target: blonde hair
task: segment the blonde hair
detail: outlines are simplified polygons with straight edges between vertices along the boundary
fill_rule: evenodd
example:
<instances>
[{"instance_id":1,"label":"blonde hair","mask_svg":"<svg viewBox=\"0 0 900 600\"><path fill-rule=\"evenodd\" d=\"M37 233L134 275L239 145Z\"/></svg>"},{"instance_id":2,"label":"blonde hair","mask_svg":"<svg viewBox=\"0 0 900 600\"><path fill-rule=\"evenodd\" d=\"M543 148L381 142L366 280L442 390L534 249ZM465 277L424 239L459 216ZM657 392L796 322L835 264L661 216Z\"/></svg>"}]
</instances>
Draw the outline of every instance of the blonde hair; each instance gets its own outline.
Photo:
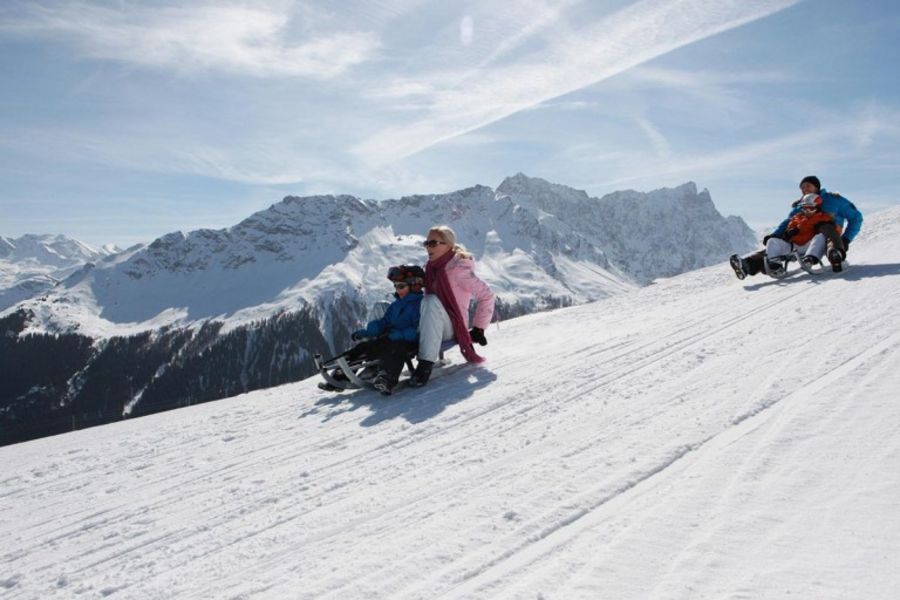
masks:
<instances>
[{"instance_id":1,"label":"blonde hair","mask_svg":"<svg viewBox=\"0 0 900 600\"><path fill-rule=\"evenodd\" d=\"M463 245L456 243L456 235L453 229L446 225L437 225L429 229L428 234L436 234L444 242L451 246L453 251L463 259L473 259L474 255L467 251Z\"/></svg>"}]
</instances>

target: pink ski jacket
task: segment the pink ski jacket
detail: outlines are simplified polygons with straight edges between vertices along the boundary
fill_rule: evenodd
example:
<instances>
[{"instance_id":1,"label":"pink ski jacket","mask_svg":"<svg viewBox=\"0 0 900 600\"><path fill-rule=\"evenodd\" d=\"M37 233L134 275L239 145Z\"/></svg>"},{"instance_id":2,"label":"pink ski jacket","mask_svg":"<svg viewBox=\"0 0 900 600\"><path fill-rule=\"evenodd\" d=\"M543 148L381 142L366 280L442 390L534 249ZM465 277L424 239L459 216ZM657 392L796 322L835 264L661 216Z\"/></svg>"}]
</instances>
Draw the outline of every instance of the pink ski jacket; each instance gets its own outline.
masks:
<instances>
[{"instance_id":1,"label":"pink ski jacket","mask_svg":"<svg viewBox=\"0 0 900 600\"><path fill-rule=\"evenodd\" d=\"M475 314L471 326L487 330L493 315L495 301L494 294L486 283L479 279L474 273L475 261L471 259L465 259L457 255L448 262L444 268L460 313L467 321L467 328L470 327L468 321L470 300L474 297L477 303Z\"/></svg>"}]
</instances>

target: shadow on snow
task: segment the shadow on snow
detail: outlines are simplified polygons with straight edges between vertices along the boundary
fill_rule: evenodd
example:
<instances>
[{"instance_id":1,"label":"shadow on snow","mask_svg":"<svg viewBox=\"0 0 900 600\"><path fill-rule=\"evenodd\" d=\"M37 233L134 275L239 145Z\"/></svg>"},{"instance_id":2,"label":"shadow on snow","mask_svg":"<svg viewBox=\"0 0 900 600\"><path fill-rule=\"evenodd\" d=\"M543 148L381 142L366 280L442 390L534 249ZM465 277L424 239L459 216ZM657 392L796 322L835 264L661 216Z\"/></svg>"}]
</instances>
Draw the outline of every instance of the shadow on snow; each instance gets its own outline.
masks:
<instances>
[{"instance_id":1,"label":"shadow on snow","mask_svg":"<svg viewBox=\"0 0 900 600\"><path fill-rule=\"evenodd\" d=\"M464 364L445 366L447 372L434 379L422 388L404 387L390 396L383 396L376 391L367 389L329 395L316 402L316 407L301 416L309 416L319 412L319 407L332 407L325 416L324 422L341 415L365 407L371 412L359 424L364 427L369 427L387 420L400 417L413 424L420 423L438 415L451 405L469 398L478 390L485 387L495 380L497 375L480 365Z\"/></svg>"},{"instance_id":2,"label":"shadow on snow","mask_svg":"<svg viewBox=\"0 0 900 600\"><path fill-rule=\"evenodd\" d=\"M821 283L830 279L837 278L853 281L865 279L900 275L900 263L888 263L886 264L870 264L850 265L846 272L835 274L828 272L818 275L813 275L802 277L805 273L799 269L790 273L787 277L780 279L765 279L760 282L745 286L746 290L753 291L773 285L786 285L798 280L811 281L817 283Z\"/></svg>"}]
</instances>

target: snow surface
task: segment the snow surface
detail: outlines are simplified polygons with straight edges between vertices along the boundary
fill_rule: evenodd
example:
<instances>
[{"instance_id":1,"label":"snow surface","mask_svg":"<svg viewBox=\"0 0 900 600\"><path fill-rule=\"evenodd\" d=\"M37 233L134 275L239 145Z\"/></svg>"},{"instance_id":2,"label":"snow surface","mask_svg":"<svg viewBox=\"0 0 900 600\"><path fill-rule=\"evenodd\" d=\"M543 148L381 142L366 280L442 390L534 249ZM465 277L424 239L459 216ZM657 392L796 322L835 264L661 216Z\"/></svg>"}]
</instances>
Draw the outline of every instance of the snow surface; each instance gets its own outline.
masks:
<instances>
[{"instance_id":1,"label":"snow surface","mask_svg":"<svg viewBox=\"0 0 900 600\"><path fill-rule=\"evenodd\" d=\"M900 209L868 216L863 235L851 247L852 267L841 276L736 279L725 262L594 303L520 318L489 328L486 366L461 365L458 353L444 375L420 390L406 389L387 400L371 392L329 396L310 380L176 411L0 448L0 588L5 599L104 598L531 598L900 598L900 330Z\"/></svg>"}]
</instances>

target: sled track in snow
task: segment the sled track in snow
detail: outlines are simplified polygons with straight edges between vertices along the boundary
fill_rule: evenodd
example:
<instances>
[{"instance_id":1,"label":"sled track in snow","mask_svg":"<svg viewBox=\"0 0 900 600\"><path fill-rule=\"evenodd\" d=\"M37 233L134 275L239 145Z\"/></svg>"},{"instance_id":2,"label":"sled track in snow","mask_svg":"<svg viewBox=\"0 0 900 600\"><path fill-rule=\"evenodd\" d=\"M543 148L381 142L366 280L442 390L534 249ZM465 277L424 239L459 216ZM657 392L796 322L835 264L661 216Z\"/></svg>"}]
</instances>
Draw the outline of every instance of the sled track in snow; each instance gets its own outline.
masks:
<instances>
[{"instance_id":1,"label":"sled track in snow","mask_svg":"<svg viewBox=\"0 0 900 600\"><path fill-rule=\"evenodd\" d=\"M498 581L513 574L526 571L536 562L561 549L572 541L577 535L608 518L628 501L628 496L643 493L645 488L659 484L658 478L669 476L675 477L678 473L671 473L669 469L677 464L683 470L689 468L690 458L700 453L720 451L752 430L762 426L769 417L769 408L782 407L826 389L863 363L883 353L888 349L900 347L900 334L895 333L876 343L863 352L846 361L839 367L823 377L815 377L803 382L802 387L778 401L741 415L732 426L695 444L681 448L667 461L658 465L636 481L631 482L615 492L572 514L570 518L561 521L541 535L525 542L458 576L457 585L443 593L432 597L447 598L466 598L479 597L477 592L487 592L491 582L482 580L493 569L499 569L503 573L494 573L493 577ZM515 555L519 560L517 564L508 568L502 563ZM440 574L422 583L417 589L427 589L429 584L440 578ZM571 528L566 535L551 536L576 523L578 527ZM556 590L562 597L566 597L564 590ZM766 437L773 436L774 432L769 432ZM765 447L764 439L760 444Z\"/></svg>"}]
</instances>

